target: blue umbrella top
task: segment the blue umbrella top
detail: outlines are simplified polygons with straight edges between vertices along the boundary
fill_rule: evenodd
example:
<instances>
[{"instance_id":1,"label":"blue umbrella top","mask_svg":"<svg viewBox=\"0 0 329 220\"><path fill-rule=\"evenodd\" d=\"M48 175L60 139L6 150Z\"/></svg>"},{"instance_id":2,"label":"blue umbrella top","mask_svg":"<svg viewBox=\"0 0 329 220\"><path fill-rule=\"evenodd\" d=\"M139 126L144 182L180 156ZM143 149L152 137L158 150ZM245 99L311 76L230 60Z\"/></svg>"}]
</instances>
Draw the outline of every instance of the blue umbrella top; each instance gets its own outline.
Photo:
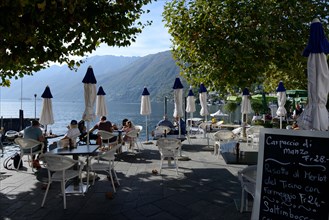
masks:
<instances>
[{"instance_id":1,"label":"blue umbrella top","mask_svg":"<svg viewBox=\"0 0 329 220\"><path fill-rule=\"evenodd\" d=\"M96 84L97 83L93 70L94 69L90 66L89 66L85 75L82 81L84 83L92 84Z\"/></svg>"},{"instance_id":2,"label":"blue umbrella top","mask_svg":"<svg viewBox=\"0 0 329 220\"><path fill-rule=\"evenodd\" d=\"M150 95L150 94L145 86L144 89L142 93L142 96L149 95Z\"/></svg>"},{"instance_id":3,"label":"blue umbrella top","mask_svg":"<svg viewBox=\"0 0 329 220\"><path fill-rule=\"evenodd\" d=\"M278 89L277 87L276 92L285 92L286 90L284 86L282 81L280 81L278 85Z\"/></svg>"},{"instance_id":4,"label":"blue umbrella top","mask_svg":"<svg viewBox=\"0 0 329 220\"><path fill-rule=\"evenodd\" d=\"M40 96L43 98L53 98L53 97L50 90L49 86L46 86L46 87L42 95Z\"/></svg>"},{"instance_id":5,"label":"blue umbrella top","mask_svg":"<svg viewBox=\"0 0 329 220\"><path fill-rule=\"evenodd\" d=\"M304 50L302 55L306 57L308 57L310 53L322 53L329 54L329 44L328 40L325 35L322 25L319 20L317 18L313 20L310 29L310 34L308 42L308 44Z\"/></svg>"},{"instance_id":6,"label":"blue umbrella top","mask_svg":"<svg viewBox=\"0 0 329 220\"><path fill-rule=\"evenodd\" d=\"M243 89L243 94L241 95L245 95L249 96L250 94L248 89L246 88Z\"/></svg>"},{"instance_id":7,"label":"blue umbrella top","mask_svg":"<svg viewBox=\"0 0 329 220\"><path fill-rule=\"evenodd\" d=\"M188 96L194 96L194 94L192 90L192 88L190 88L188 94Z\"/></svg>"},{"instance_id":8,"label":"blue umbrella top","mask_svg":"<svg viewBox=\"0 0 329 220\"><path fill-rule=\"evenodd\" d=\"M180 89L184 88L181 82L179 77L176 77L174 84L173 89Z\"/></svg>"},{"instance_id":9,"label":"blue umbrella top","mask_svg":"<svg viewBox=\"0 0 329 220\"><path fill-rule=\"evenodd\" d=\"M97 95L106 95L106 93L104 91L102 86L100 86L98 90Z\"/></svg>"},{"instance_id":10,"label":"blue umbrella top","mask_svg":"<svg viewBox=\"0 0 329 220\"><path fill-rule=\"evenodd\" d=\"M200 84L199 93L207 92L207 90L203 83Z\"/></svg>"}]
</instances>

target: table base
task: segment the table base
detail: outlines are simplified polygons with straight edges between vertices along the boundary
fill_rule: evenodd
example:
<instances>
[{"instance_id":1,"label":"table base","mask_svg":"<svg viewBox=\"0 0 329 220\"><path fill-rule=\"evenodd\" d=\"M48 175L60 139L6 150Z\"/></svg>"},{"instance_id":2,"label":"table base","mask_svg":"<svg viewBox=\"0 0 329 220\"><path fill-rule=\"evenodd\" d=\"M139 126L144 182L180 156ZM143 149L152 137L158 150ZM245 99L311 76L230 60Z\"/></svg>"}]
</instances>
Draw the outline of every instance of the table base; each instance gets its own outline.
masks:
<instances>
[{"instance_id":1,"label":"table base","mask_svg":"<svg viewBox=\"0 0 329 220\"><path fill-rule=\"evenodd\" d=\"M74 184L70 184L70 185L66 187L65 192L67 194L79 194L86 193L88 189L89 183L88 185L79 183L78 185Z\"/></svg>"}]
</instances>

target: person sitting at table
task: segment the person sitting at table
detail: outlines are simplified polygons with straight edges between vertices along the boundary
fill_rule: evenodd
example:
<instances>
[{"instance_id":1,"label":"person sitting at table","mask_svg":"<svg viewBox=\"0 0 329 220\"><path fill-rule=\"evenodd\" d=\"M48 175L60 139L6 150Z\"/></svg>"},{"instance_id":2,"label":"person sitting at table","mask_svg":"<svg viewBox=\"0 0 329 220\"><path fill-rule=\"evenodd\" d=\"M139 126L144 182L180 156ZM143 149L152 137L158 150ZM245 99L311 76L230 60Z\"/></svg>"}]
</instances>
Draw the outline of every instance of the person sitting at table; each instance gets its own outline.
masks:
<instances>
[{"instance_id":1,"label":"person sitting at table","mask_svg":"<svg viewBox=\"0 0 329 220\"><path fill-rule=\"evenodd\" d=\"M130 121L126 118L125 117L122 121L122 125L121 129L122 129L127 126L127 121Z\"/></svg>"},{"instance_id":2,"label":"person sitting at table","mask_svg":"<svg viewBox=\"0 0 329 220\"><path fill-rule=\"evenodd\" d=\"M293 117L292 115L293 119L295 119L296 120L301 114L303 111L303 110L297 102L296 107L296 108L293 112Z\"/></svg>"},{"instance_id":3,"label":"person sitting at table","mask_svg":"<svg viewBox=\"0 0 329 220\"><path fill-rule=\"evenodd\" d=\"M171 130L169 134L173 134L178 135L179 133L179 126L181 130L181 135L185 135L186 133L186 125L185 121L181 118L179 117L175 117L174 127L175 128Z\"/></svg>"},{"instance_id":4,"label":"person sitting at table","mask_svg":"<svg viewBox=\"0 0 329 220\"><path fill-rule=\"evenodd\" d=\"M72 146L76 147L76 140L80 135L81 133L78 127L78 122L75 120L71 120L70 124L67 127L68 129L66 133L63 138L59 141L59 146L63 148L66 147L70 147L70 140L72 145Z\"/></svg>"},{"instance_id":5,"label":"person sitting at table","mask_svg":"<svg viewBox=\"0 0 329 220\"><path fill-rule=\"evenodd\" d=\"M162 120L159 121L156 126L166 126L170 128L170 129L174 129L174 126L172 122L168 120L166 115L164 115Z\"/></svg>"},{"instance_id":6,"label":"person sitting at table","mask_svg":"<svg viewBox=\"0 0 329 220\"><path fill-rule=\"evenodd\" d=\"M28 127L24 129L24 133L23 138L27 138L36 140L42 142L44 142L45 146L44 144L43 152L44 154L47 150L47 141L44 136L42 130L41 130L39 121L35 120L32 120L31 122L31 126ZM41 167L38 159L40 155L38 155L36 160L34 155L32 159L32 164L33 168L40 169ZM32 150L33 151L39 150L41 149L41 145L39 145ZM28 148L28 152L30 151Z\"/></svg>"},{"instance_id":7,"label":"person sitting at table","mask_svg":"<svg viewBox=\"0 0 329 220\"><path fill-rule=\"evenodd\" d=\"M153 137L161 136L163 134L161 130L163 129L157 129L161 126L167 127L171 129L169 130L173 130L175 127L172 122L168 120L166 115L164 115L162 120L161 120L156 124L155 128L156 129L151 132L151 133Z\"/></svg>"},{"instance_id":8,"label":"person sitting at table","mask_svg":"<svg viewBox=\"0 0 329 220\"><path fill-rule=\"evenodd\" d=\"M111 122L107 120L106 116L102 116L99 122L95 124L95 126L89 130L90 135L95 130L100 130L107 131L112 133L113 131L112 123ZM96 144L101 144L101 140L100 136L97 136ZM111 142L113 142L117 140L117 137L114 137L109 140Z\"/></svg>"},{"instance_id":9,"label":"person sitting at table","mask_svg":"<svg viewBox=\"0 0 329 220\"><path fill-rule=\"evenodd\" d=\"M127 133L135 129L135 128L132 122L128 120L122 130L123 132ZM125 142L129 142L130 143L130 147L131 147L131 143L133 140L132 138L127 136L126 134L123 138L123 144L122 142L123 146Z\"/></svg>"}]
</instances>

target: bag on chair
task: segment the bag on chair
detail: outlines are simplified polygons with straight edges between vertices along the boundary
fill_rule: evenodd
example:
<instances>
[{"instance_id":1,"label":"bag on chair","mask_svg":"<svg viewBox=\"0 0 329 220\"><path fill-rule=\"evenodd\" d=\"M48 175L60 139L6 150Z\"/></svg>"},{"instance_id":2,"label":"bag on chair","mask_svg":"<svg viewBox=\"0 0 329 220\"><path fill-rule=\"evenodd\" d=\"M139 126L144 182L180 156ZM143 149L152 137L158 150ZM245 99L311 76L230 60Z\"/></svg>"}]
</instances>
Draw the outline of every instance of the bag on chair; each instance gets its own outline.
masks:
<instances>
[{"instance_id":1,"label":"bag on chair","mask_svg":"<svg viewBox=\"0 0 329 220\"><path fill-rule=\"evenodd\" d=\"M9 169L7 170L12 170L17 169L19 162L20 161L21 161L20 165L18 169L19 169L23 167L23 162L21 158L19 153L15 152L17 153L14 153L13 155L6 158L3 163L4 168Z\"/></svg>"}]
</instances>

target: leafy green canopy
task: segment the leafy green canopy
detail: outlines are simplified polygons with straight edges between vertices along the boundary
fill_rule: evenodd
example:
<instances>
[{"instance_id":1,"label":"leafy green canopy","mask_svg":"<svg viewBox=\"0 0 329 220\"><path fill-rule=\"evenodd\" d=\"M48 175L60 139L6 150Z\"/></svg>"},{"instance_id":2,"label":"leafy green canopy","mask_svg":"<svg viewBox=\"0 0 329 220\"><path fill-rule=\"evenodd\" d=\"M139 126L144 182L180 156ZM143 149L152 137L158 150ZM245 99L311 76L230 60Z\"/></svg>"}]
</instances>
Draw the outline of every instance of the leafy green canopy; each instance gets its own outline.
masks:
<instances>
[{"instance_id":1,"label":"leafy green canopy","mask_svg":"<svg viewBox=\"0 0 329 220\"><path fill-rule=\"evenodd\" d=\"M146 13L141 7L151 2L151 0L78 0L5 0L0 2L0 66L2 85L9 85L9 79L13 77L18 78L26 74L31 75L32 73L48 66L50 62L67 63L71 69L80 63L73 60L72 56L82 56L96 49L100 43L105 43L111 46L127 46L134 42L138 33L149 23L143 24L139 21L141 15Z\"/></svg>"},{"instance_id":2,"label":"leafy green canopy","mask_svg":"<svg viewBox=\"0 0 329 220\"><path fill-rule=\"evenodd\" d=\"M231 0L219 1L197 0L174 0L167 3L163 15L173 42L173 54L181 69L181 74L185 76L192 85L198 85L201 81L212 90L228 91L232 89L250 87L254 84L264 84L265 90L272 91L277 87L279 81L283 80L287 89L305 88L307 84L306 71L307 59L300 55L307 44L309 35L310 22L316 17L321 20L327 34L329 33L327 20L329 1L302 1L292 0L286 1L264 0Z\"/></svg>"}]
</instances>

